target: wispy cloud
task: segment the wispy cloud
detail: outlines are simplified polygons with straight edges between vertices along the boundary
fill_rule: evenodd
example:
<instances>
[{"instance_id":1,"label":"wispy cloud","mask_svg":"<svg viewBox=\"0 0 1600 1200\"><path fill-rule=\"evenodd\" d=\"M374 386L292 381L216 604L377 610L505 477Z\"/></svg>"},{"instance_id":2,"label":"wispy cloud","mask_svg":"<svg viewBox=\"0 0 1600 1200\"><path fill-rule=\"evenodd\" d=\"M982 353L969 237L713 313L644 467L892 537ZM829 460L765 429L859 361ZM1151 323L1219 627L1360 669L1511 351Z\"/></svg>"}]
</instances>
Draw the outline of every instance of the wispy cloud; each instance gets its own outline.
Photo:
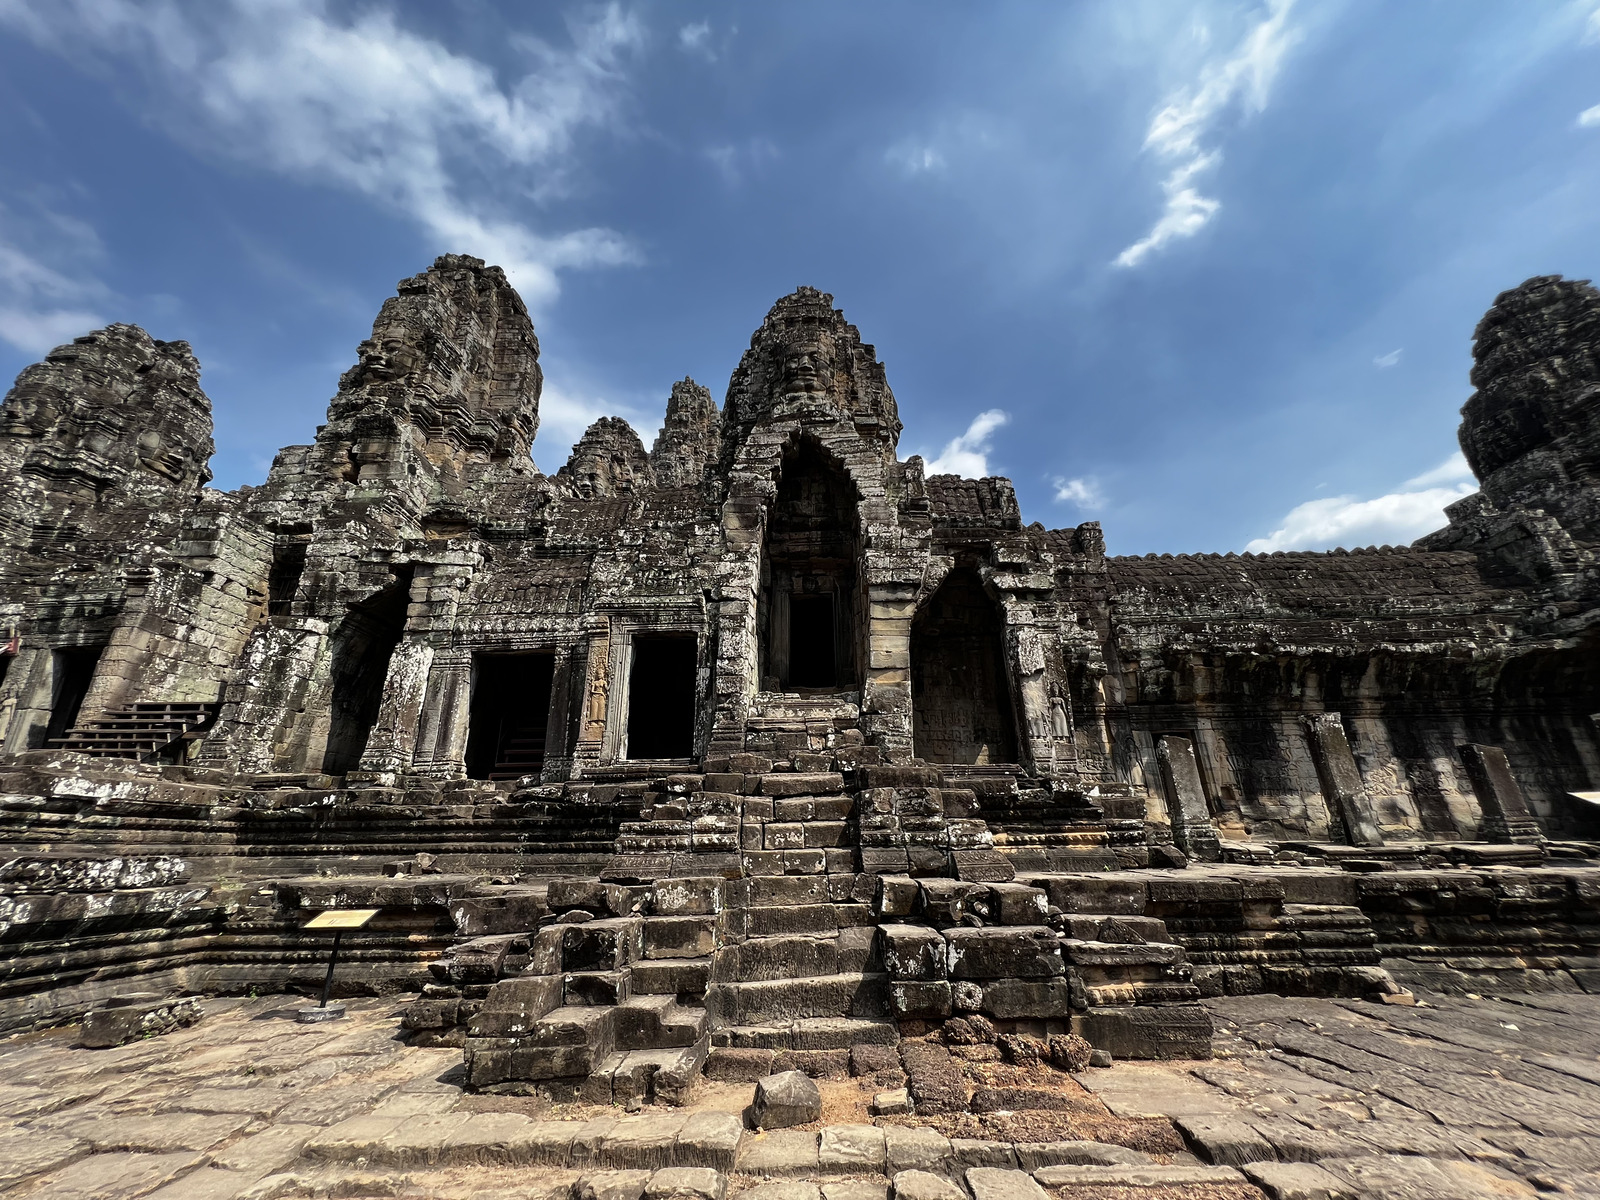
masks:
<instances>
[{"instance_id":1,"label":"wispy cloud","mask_svg":"<svg viewBox=\"0 0 1600 1200\"><path fill-rule=\"evenodd\" d=\"M1576 122L1579 127L1587 128L1600 126L1600 105L1596 105L1581 112L1578 117Z\"/></svg>"},{"instance_id":2,"label":"wispy cloud","mask_svg":"<svg viewBox=\"0 0 1600 1200\"><path fill-rule=\"evenodd\" d=\"M101 253L99 240L91 226L52 211L24 215L0 208L0 339L26 352L37 355L107 323L99 310L111 295L109 290L90 269ZM30 250L23 250L18 242L25 242Z\"/></svg>"},{"instance_id":3,"label":"wispy cloud","mask_svg":"<svg viewBox=\"0 0 1600 1200\"><path fill-rule=\"evenodd\" d=\"M1082 509L1092 511L1102 508L1106 502L1098 481L1089 477L1068 478L1057 476L1052 479L1055 502L1073 504Z\"/></svg>"},{"instance_id":4,"label":"wispy cloud","mask_svg":"<svg viewBox=\"0 0 1600 1200\"><path fill-rule=\"evenodd\" d=\"M908 175L916 175L941 170L946 166L946 160L938 148L930 144L915 140L907 140L890 147L885 153L885 162Z\"/></svg>"},{"instance_id":5,"label":"wispy cloud","mask_svg":"<svg viewBox=\"0 0 1600 1200\"><path fill-rule=\"evenodd\" d=\"M1380 369L1387 369L1395 366L1400 362L1403 352L1403 348L1398 348L1390 352L1374 357L1372 364Z\"/></svg>"},{"instance_id":6,"label":"wispy cloud","mask_svg":"<svg viewBox=\"0 0 1600 1200\"><path fill-rule=\"evenodd\" d=\"M1162 182L1165 203L1163 212L1147 235L1124 249L1114 262L1119 267L1135 267L1174 239L1192 237L1218 213L1221 202L1198 191L1197 178L1221 162L1220 151L1203 149L1201 142L1237 100L1247 113L1264 109L1270 86L1296 36L1287 23L1293 0L1269 0L1267 15L1254 26L1228 58L1205 64L1195 85L1170 101L1151 119L1144 147L1176 164Z\"/></svg>"},{"instance_id":7,"label":"wispy cloud","mask_svg":"<svg viewBox=\"0 0 1600 1200\"><path fill-rule=\"evenodd\" d=\"M978 414L969 425L965 432L949 441L938 456L927 463L926 475L954 474L970 478L980 478L989 475L987 456L992 451L991 440L993 432L1010 421L1009 414L999 409L991 409Z\"/></svg>"},{"instance_id":8,"label":"wispy cloud","mask_svg":"<svg viewBox=\"0 0 1600 1200\"><path fill-rule=\"evenodd\" d=\"M755 137L738 144L722 144L708 147L703 152L729 186L736 186L779 157L779 149L766 137Z\"/></svg>"},{"instance_id":9,"label":"wispy cloud","mask_svg":"<svg viewBox=\"0 0 1600 1200\"><path fill-rule=\"evenodd\" d=\"M708 21L703 20L698 22L684 25L678 30L678 39L680 47L683 51L703 56L709 61L715 61L717 55L711 44L711 27Z\"/></svg>"},{"instance_id":10,"label":"wispy cloud","mask_svg":"<svg viewBox=\"0 0 1600 1200\"><path fill-rule=\"evenodd\" d=\"M643 36L635 19L613 4L570 26L570 44L561 47L524 35L510 43L526 64L525 75L503 88L488 65L404 28L390 10L364 7L343 18L319 0L233 0L189 8L167 0L55 0L47 6L0 0L0 21L61 55L97 64L119 60L144 72L153 117L184 142L301 180L341 187L405 214L440 248L477 254L504 265L529 302L538 305L556 296L560 270L631 262L637 253L620 234L600 227L551 234L531 227L489 198L502 178L520 201L558 185L578 131L618 120L625 60Z\"/></svg>"},{"instance_id":11,"label":"wispy cloud","mask_svg":"<svg viewBox=\"0 0 1600 1200\"><path fill-rule=\"evenodd\" d=\"M606 416L620 416L633 426L648 449L661 416L652 418L633 405L593 394L580 383L573 382L576 373L567 371L559 361L544 363L547 373L540 397L540 426L532 453L545 473L554 474L570 455L571 447L594 421Z\"/></svg>"},{"instance_id":12,"label":"wispy cloud","mask_svg":"<svg viewBox=\"0 0 1600 1200\"><path fill-rule=\"evenodd\" d=\"M1244 549L1254 552L1351 547L1379 544L1407 544L1445 524L1444 508L1477 489L1464 456L1459 451L1434 468L1406 481L1398 491L1364 501L1349 495L1312 500L1294 507L1269 536L1251 540Z\"/></svg>"}]
</instances>

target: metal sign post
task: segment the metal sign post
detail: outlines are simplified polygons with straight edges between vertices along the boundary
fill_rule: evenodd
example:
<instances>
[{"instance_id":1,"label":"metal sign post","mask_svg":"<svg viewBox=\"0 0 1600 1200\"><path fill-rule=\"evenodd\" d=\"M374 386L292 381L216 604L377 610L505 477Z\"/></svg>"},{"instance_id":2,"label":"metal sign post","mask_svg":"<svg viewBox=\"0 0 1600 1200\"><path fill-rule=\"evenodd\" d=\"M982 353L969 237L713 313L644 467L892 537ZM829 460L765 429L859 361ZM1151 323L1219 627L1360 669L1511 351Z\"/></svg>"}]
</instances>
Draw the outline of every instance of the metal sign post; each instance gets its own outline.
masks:
<instances>
[{"instance_id":1,"label":"metal sign post","mask_svg":"<svg viewBox=\"0 0 1600 1200\"><path fill-rule=\"evenodd\" d=\"M325 910L302 926L304 932L332 931L334 935L320 1005L298 1009L296 1020L304 1024L343 1018L346 1007L342 1004L329 1005L331 991L341 938L344 931L364 928L378 913L380 909L361 909L357 910Z\"/></svg>"}]
</instances>

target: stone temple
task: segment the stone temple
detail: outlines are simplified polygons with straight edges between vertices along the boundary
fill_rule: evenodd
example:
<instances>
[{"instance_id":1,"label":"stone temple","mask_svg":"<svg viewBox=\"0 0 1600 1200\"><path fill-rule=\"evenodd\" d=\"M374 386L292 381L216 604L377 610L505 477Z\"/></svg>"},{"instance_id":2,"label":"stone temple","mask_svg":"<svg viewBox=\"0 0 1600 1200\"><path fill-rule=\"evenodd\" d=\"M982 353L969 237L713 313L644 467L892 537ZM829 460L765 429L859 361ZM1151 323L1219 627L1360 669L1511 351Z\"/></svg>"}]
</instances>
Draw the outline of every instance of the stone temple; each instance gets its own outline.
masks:
<instances>
[{"instance_id":1,"label":"stone temple","mask_svg":"<svg viewBox=\"0 0 1600 1200\"><path fill-rule=\"evenodd\" d=\"M827 294L802 286L767 313L718 403L693 379L674 384L651 448L621 419L597 420L554 475L538 470L539 343L523 303L496 266L445 255L386 301L309 444L282 449L262 486L210 490L211 410L190 347L116 324L59 347L18 377L0 419L0 1033L48 1028L123 1006L157 1020L189 997L320 991L330 940L303 928L318 912L374 907L377 919L343 939L335 995L398 998L395 1033L455 1060L467 1091L589 1103L682 1105L702 1080L752 1080L785 1066L815 1075L898 1048L915 1115L977 1105L921 1052L976 1035L1080 1037L1118 1059L1207 1059L1218 1002L1250 996L1346 998L1600 993L1600 700L1600 290L1549 276L1502 293L1479 325L1459 440L1481 489L1450 507L1448 526L1411 546L1312 553L1107 556L1098 523L1053 530L1024 522L1008 480L933 476L896 452L902 423L884 366Z\"/></svg>"}]
</instances>

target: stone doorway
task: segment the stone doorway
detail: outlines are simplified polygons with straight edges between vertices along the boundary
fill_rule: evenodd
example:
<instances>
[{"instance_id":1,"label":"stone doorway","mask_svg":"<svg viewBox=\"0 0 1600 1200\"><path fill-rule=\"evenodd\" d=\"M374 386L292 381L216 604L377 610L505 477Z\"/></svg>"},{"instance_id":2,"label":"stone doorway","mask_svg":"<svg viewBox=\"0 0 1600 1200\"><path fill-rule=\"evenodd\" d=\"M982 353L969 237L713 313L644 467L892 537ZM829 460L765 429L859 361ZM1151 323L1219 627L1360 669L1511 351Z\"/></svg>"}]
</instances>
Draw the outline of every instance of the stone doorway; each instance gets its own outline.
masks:
<instances>
[{"instance_id":1,"label":"stone doorway","mask_svg":"<svg viewBox=\"0 0 1600 1200\"><path fill-rule=\"evenodd\" d=\"M52 692L50 717L45 734L45 745L54 739L65 737L75 724L88 692L104 646L94 645L56 648L52 652Z\"/></svg>"},{"instance_id":2,"label":"stone doorway","mask_svg":"<svg viewBox=\"0 0 1600 1200\"><path fill-rule=\"evenodd\" d=\"M697 642L693 636L633 636L632 661L628 679L627 730L624 757L631 760L690 759L693 754L697 659Z\"/></svg>"},{"instance_id":3,"label":"stone doorway","mask_svg":"<svg viewBox=\"0 0 1600 1200\"><path fill-rule=\"evenodd\" d=\"M803 440L785 455L779 487L768 514L758 628L761 641L760 689L770 692L828 692L853 690L859 686L859 540L855 490L848 477L811 442Z\"/></svg>"},{"instance_id":4,"label":"stone doorway","mask_svg":"<svg viewBox=\"0 0 1600 1200\"><path fill-rule=\"evenodd\" d=\"M474 655L470 718L466 761L468 777L485 780L515 779L542 772L546 748L555 660L553 652L533 653L487 653Z\"/></svg>"},{"instance_id":5,"label":"stone doorway","mask_svg":"<svg viewBox=\"0 0 1600 1200\"><path fill-rule=\"evenodd\" d=\"M396 570L396 580L366 600L350 606L349 613L333 634L330 726L321 770L328 775L343 775L358 767L380 707L390 660L403 634L409 601L412 572L410 565Z\"/></svg>"},{"instance_id":6,"label":"stone doorway","mask_svg":"<svg viewBox=\"0 0 1600 1200\"><path fill-rule=\"evenodd\" d=\"M1014 709L1005 665L1002 616L974 570L960 567L951 573L914 617L911 638L913 733L916 754L927 762L942 764L1010 764L1018 761Z\"/></svg>"}]
</instances>

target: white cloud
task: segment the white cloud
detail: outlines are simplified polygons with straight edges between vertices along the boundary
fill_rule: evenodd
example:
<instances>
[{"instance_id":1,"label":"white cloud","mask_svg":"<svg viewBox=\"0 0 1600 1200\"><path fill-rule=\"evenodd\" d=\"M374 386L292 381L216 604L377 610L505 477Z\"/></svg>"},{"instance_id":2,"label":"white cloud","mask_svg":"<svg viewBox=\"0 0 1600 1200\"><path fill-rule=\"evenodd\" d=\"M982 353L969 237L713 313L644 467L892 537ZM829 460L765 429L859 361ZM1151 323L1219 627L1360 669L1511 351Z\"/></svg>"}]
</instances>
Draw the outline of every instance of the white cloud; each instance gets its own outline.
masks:
<instances>
[{"instance_id":1,"label":"white cloud","mask_svg":"<svg viewBox=\"0 0 1600 1200\"><path fill-rule=\"evenodd\" d=\"M1196 177L1220 162L1220 152L1202 149L1201 141L1235 101L1241 101L1246 113L1263 110L1271 84L1296 36L1286 23L1293 0L1268 0L1268 14L1251 29L1228 59L1206 63L1195 86L1165 105L1150 121L1144 148L1178 163L1162 182L1166 206L1148 234L1122 251L1115 260L1116 266L1133 267L1174 239L1193 236L1220 211L1220 201L1201 194L1195 184Z\"/></svg>"},{"instance_id":2,"label":"white cloud","mask_svg":"<svg viewBox=\"0 0 1600 1200\"><path fill-rule=\"evenodd\" d=\"M715 61L717 55L710 44L711 28L708 21L702 21L682 26L678 32L679 47L686 52L703 55L708 61Z\"/></svg>"},{"instance_id":3,"label":"white cloud","mask_svg":"<svg viewBox=\"0 0 1600 1200\"><path fill-rule=\"evenodd\" d=\"M554 474L570 455L571 447L594 421L606 416L621 416L636 430L647 451L660 422L659 416L648 435L643 431L650 421L632 406L586 394L580 389L570 389L559 384L552 384L547 373L540 397L540 426L532 452L545 474ZM558 363L553 365L558 375L562 370ZM547 372L552 364L545 362Z\"/></svg>"},{"instance_id":4,"label":"white cloud","mask_svg":"<svg viewBox=\"0 0 1600 1200\"><path fill-rule=\"evenodd\" d=\"M911 176L944 169L946 160L940 151L932 145L914 141L902 141L885 152L885 162Z\"/></svg>"},{"instance_id":5,"label":"white cloud","mask_svg":"<svg viewBox=\"0 0 1600 1200\"><path fill-rule=\"evenodd\" d=\"M1413 490L1431 488L1446 484L1471 483L1475 478L1471 468L1462 452L1458 450L1437 466L1406 481L1401 487Z\"/></svg>"},{"instance_id":6,"label":"white cloud","mask_svg":"<svg viewBox=\"0 0 1600 1200\"><path fill-rule=\"evenodd\" d=\"M1436 467L1405 482L1398 491L1364 501L1349 495L1312 500L1294 507L1270 535L1250 541L1244 549L1253 552L1351 547L1382 544L1405 545L1445 524L1444 508L1476 490L1476 483L1463 455L1459 451Z\"/></svg>"},{"instance_id":7,"label":"white cloud","mask_svg":"<svg viewBox=\"0 0 1600 1200\"><path fill-rule=\"evenodd\" d=\"M1577 126L1586 128L1600 126L1600 105L1596 105L1581 112L1577 119Z\"/></svg>"},{"instance_id":8,"label":"white cloud","mask_svg":"<svg viewBox=\"0 0 1600 1200\"><path fill-rule=\"evenodd\" d=\"M725 144L706 148L703 152L730 186L737 186L748 176L760 170L765 164L778 158L780 153L770 140L763 137L754 137L739 145Z\"/></svg>"},{"instance_id":9,"label":"white cloud","mask_svg":"<svg viewBox=\"0 0 1600 1200\"><path fill-rule=\"evenodd\" d=\"M1398 364L1403 354L1403 348L1398 348L1392 351L1373 358L1373 365L1381 369L1390 368Z\"/></svg>"},{"instance_id":10,"label":"white cloud","mask_svg":"<svg viewBox=\"0 0 1600 1200\"><path fill-rule=\"evenodd\" d=\"M501 87L491 67L400 26L392 12L365 7L342 19L319 0L239 0L182 8L172 0L57 0L44 6L0 0L0 20L62 55L123 59L147 75L157 118L178 138L294 178L335 185L400 211L420 225L440 249L477 254L505 267L530 304L553 300L559 270L633 262L634 250L613 230L594 228L549 235L509 217L488 198L497 183L526 197L558 188L576 133L617 120L625 56L642 38L637 22L614 4L571 28L571 46L560 48L528 36L512 40L528 71L509 87Z\"/></svg>"},{"instance_id":11,"label":"white cloud","mask_svg":"<svg viewBox=\"0 0 1600 1200\"><path fill-rule=\"evenodd\" d=\"M107 323L97 308L109 298L109 290L90 271L87 264L100 256L100 243L91 227L70 218L49 212L34 214L30 220L0 208L0 339L30 354L40 354ZM34 249L31 253L20 248L13 239L22 239ZM46 253L56 265L45 261Z\"/></svg>"},{"instance_id":12,"label":"white cloud","mask_svg":"<svg viewBox=\"0 0 1600 1200\"><path fill-rule=\"evenodd\" d=\"M1097 510L1103 506L1105 502L1103 494L1097 481L1092 478L1066 478L1058 476L1052 480L1055 489L1054 498L1057 503L1072 503L1085 510Z\"/></svg>"},{"instance_id":13,"label":"white cloud","mask_svg":"<svg viewBox=\"0 0 1600 1200\"><path fill-rule=\"evenodd\" d=\"M969 478L980 478L989 475L987 456L992 449L990 441L995 430L1009 422L1009 414L996 408L981 413L973 419L964 433L949 441L938 456L926 464L925 475L954 474Z\"/></svg>"}]
</instances>

